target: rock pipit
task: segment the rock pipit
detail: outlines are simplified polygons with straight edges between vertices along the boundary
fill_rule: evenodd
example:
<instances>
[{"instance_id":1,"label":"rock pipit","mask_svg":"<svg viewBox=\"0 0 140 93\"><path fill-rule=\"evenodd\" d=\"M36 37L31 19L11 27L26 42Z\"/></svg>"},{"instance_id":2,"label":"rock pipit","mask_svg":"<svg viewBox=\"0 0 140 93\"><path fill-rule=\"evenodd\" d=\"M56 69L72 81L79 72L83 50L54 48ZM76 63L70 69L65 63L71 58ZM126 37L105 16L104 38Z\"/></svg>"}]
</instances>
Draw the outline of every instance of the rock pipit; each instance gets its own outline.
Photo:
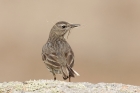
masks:
<instances>
[{"instance_id":1,"label":"rock pipit","mask_svg":"<svg viewBox=\"0 0 140 93\"><path fill-rule=\"evenodd\" d=\"M55 81L56 79L56 75L54 74L62 74L63 79L66 80L68 78L69 78L69 82L70 82L70 78L75 76L75 75L79 76L79 74L73 69L72 68L74 65L74 54L70 46L67 41L66 41L64 37L66 33L70 31L72 28L80 26L79 24L71 24L67 22L63 21L59 21L61 22L57 22L52 28L50 32L49 37L47 43L43 46L42 51L42 59L46 65L49 71L53 74L54 78Z\"/></svg>"}]
</instances>

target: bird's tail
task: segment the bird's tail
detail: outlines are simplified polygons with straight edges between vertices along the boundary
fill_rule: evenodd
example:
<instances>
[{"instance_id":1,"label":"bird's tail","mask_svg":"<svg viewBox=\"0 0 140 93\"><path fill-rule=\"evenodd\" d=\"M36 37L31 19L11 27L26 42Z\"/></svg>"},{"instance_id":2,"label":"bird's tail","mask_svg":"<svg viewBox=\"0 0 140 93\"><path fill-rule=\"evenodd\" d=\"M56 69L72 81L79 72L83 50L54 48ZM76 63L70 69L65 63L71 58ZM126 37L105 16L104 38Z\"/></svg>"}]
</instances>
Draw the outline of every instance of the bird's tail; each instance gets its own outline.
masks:
<instances>
[{"instance_id":1,"label":"bird's tail","mask_svg":"<svg viewBox=\"0 0 140 93\"><path fill-rule=\"evenodd\" d=\"M67 66L62 66L62 72L64 81L65 80L70 77L75 77L75 75L80 76L75 70L70 67L66 65Z\"/></svg>"}]
</instances>

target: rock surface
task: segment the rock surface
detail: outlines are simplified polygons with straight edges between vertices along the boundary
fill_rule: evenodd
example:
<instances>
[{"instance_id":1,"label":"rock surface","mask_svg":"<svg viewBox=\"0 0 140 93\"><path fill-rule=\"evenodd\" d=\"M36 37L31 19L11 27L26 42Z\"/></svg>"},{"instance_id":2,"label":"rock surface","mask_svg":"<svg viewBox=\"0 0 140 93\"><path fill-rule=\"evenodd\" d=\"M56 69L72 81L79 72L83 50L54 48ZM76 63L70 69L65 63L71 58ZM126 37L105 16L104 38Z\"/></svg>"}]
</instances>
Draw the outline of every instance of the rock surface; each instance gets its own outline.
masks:
<instances>
[{"instance_id":1,"label":"rock surface","mask_svg":"<svg viewBox=\"0 0 140 93\"><path fill-rule=\"evenodd\" d=\"M17 82L6 82L0 83L0 93L140 93L140 86L127 85L118 83L102 83L94 84L86 82L81 82L77 83L71 82L49 80L32 80L28 81L22 82L15 81Z\"/></svg>"}]
</instances>

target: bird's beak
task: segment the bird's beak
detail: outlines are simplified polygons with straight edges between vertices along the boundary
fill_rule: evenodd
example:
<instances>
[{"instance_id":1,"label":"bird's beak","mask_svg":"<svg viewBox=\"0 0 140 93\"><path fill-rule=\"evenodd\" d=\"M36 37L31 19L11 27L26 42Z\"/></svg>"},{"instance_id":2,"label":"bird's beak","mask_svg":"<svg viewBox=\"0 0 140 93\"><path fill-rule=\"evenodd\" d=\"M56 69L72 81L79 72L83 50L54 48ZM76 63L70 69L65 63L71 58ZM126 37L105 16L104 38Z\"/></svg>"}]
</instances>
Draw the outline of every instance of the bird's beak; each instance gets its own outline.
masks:
<instances>
[{"instance_id":1,"label":"bird's beak","mask_svg":"<svg viewBox=\"0 0 140 93\"><path fill-rule=\"evenodd\" d=\"M79 24L70 24L71 28L77 27L81 25Z\"/></svg>"}]
</instances>

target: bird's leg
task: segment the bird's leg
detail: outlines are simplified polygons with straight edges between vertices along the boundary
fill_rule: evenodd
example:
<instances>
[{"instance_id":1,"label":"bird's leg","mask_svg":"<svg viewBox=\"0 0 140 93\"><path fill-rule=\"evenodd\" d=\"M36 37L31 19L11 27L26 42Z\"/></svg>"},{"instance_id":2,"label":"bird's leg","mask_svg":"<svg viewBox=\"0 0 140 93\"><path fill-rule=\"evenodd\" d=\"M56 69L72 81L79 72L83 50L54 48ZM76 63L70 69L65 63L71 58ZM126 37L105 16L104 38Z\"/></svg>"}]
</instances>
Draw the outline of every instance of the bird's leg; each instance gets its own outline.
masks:
<instances>
[{"instance_id":1,"label":"bird's leg","mask_svg":"<svg viewBox=\"0 0 140 93\"><path fill-rule=\"evenodd\" d=\"M56 76L54 72L53 71L54 80L56 80Z\"/></svg>"},{"instance_id":2,"label":"bird's leg","mask_svg":"<svg viewBox=\"0 0 140 93\"><path fill-rule=\"evenodd\" d=\"M71 77L69 75L69 82L71 82Z\"/></svg>"}]
</instances>

